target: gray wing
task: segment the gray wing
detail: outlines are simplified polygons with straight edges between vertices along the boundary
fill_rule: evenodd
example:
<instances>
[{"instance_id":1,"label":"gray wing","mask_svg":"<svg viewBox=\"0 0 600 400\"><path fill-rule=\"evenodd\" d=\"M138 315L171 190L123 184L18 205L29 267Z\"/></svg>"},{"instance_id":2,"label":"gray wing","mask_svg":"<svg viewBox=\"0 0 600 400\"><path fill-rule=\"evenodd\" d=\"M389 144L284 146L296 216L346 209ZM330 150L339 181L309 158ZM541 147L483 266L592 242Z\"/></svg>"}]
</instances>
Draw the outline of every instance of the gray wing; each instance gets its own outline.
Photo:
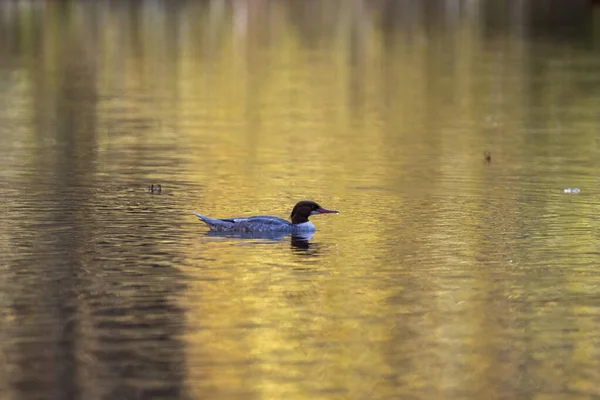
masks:
<instances>
[{"instance_id":1,"label":"gray wing","mask_svg":"<svg viewBox=\"0 0 600 400\"><path fill-rule=\"evenodd\" d=\"M212 229L218 231L244 231L261 230L265 231L272 230L283 230L288 229L291 225L291 223L283 219L277 217L261 216L235 218L217 219L210 218L200 214L193 213L204 222Z\"/></svg>"},{"instance_id":2,"label":"gray wing","mask_svg":"<svg viewBox=\"0 0 600 400\"><path fill-rule=\"evenodd\" d=\"M222 219L222 221L232 224L231 230L238 231L282 231L289 230L292 224L285 220L277 217L263 216L253 216L255 217Z\"/></svg>"},{"instance_id":3,"label":"gray wing","mask_svg":"<svg viewBox=\"0 0 600 400\"><path fill-rule=\"evenodd\" d=\"M267 216L254 216L252 217L244 218L240 218L232 219L236 222L243 222L261 224L267 225L288 226L292 224L286 220L277 217Z\"/></svg>"}]
</instances>

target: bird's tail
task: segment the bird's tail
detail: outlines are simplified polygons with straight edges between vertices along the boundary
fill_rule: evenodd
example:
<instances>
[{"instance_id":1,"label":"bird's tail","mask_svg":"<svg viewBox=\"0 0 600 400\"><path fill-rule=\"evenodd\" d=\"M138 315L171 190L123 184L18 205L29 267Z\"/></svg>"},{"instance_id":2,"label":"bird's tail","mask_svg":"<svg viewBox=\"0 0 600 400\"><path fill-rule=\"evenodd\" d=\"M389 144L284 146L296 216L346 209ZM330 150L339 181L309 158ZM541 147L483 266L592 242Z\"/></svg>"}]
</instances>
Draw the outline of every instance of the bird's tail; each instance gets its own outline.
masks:
<instances>
[{"instance_id":1,"label":"bird's tail","mask_svg":"<svg viewBox=\"0 0 600 400\"><path fill-rule=\"evenodd\" d=\"M210 218L208 217L195 212L193 212L196 216L212 229L215 230L222 230L222 229L227 227L227 226L231 225L231 222L227 222L222 220Z\"/></svg>"},{"instance_id":2,"label":"bird's tail","mask_svg":"<svg viewBox=\"0 0 600 400\"><path fill-rule=\"evenodd\" d=\"M196 212L193 212L194 216L195 215L201 220L207 224L210 224L211 218L207 217Z\"/></svg>"}]
</instances>

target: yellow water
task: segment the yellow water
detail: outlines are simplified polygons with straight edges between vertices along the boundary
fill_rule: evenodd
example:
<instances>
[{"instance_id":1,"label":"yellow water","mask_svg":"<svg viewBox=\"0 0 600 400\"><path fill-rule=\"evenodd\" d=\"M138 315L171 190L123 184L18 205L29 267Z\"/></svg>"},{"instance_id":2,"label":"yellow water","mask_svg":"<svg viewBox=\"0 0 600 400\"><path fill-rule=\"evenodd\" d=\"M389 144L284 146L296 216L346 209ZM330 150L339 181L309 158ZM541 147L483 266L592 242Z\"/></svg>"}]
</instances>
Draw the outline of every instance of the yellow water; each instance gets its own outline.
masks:
<instances>
[{"instance_id":1,"label":"yellow water","mask_svg":"<svg viewBox=\"0 0 600 400\"><path fill-rule=\"evenodd\" d=\"M577 0L561 6L468 2L289 1L123 2L0 2L0 178L2 189L0 252L0 399L48 398L293 399L580 399L600 396L600 297L598 201L600 70L597 11ZM306 198L341 213L311 217L318 231L308 243L210 236L191 211L215 217L270 215L287 218L293 205ZM150 184L162 184L161 194L147 193ZM565 188L580 188L579 194L564 193Z\"/></svg>"}]
</instances>

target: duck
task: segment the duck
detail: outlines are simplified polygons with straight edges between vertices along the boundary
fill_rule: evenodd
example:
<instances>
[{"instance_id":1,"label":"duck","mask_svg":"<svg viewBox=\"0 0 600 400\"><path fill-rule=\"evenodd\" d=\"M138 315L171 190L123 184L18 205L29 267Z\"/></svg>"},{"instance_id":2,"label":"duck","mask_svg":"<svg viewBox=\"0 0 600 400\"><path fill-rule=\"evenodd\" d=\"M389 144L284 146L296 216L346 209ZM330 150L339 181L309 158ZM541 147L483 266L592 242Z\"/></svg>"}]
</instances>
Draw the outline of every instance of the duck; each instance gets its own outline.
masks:
<instances>
[{"instance_id":1,"label":"duck","mask_svg":"<svg viewBox=\"0 0 600 400\"><path fill-rule=\"evenodd\" d=\"M278 232L294 234L311 233L316 231L314 224L309 219L310 216L322 214L339 214L339 211L335 210L326 209L322 207L316 202L308 200L304 200L297 203L292 210L290 217L291 222L284 219L272 216L257 216L216 219L194 212L195 215L209 227L211 231L236 233L247 232Z\"/></svg>"},{"instance_id":2,"label":"duck","mask_svg":"<svg viewBox=\"0 0 600 400\"><path fill-rule=\"evenodd\" d=\"M148 187L148 191L154 193L158 193L162 192L162 188L160 184L156 185L156 187L153 183L152 185Z\"/></svg>"}]
</instances>

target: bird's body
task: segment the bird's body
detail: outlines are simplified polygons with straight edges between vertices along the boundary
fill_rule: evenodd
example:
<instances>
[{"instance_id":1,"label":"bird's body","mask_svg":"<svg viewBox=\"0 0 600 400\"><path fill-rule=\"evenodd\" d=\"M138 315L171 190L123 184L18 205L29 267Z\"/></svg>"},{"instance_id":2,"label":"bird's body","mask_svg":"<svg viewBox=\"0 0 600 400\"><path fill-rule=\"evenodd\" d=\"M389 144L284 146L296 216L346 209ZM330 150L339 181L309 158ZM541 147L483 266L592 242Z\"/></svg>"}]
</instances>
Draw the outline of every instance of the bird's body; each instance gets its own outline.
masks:
<instances>
[{"instance_id":1,"label":"bird's body","mask_svg":"<svg viewBox=\"0 0 600 400\"><path fill-rule=\"evenodd\" d=\"M292 222L277 217L269 216L259 216L232 218L216 219L205 216L198 213L193 213L199 218L213 231L222 232L278 232L295 234L315 232L316 228L308 219L309 215L314 215L328 213L338 213L338 211L324 209L316 203L311 201L300 201L294 208L291 214L291 218Z\"/></svg>"},{"instance_id":2,"label":"bird's body","mask_svg":"<svg viewBox=\"0 0 600 400\"><path fill-rule=\"evenodd\" d=\"M315 232L315 227L310 221L295 225L286 220L277 217L267 216L260 216L233 218L215 219L197 213L193 213L209 226L211 230L222 232L232 231L241 232L297 232Z\"/></svg>"}]
</instances>

